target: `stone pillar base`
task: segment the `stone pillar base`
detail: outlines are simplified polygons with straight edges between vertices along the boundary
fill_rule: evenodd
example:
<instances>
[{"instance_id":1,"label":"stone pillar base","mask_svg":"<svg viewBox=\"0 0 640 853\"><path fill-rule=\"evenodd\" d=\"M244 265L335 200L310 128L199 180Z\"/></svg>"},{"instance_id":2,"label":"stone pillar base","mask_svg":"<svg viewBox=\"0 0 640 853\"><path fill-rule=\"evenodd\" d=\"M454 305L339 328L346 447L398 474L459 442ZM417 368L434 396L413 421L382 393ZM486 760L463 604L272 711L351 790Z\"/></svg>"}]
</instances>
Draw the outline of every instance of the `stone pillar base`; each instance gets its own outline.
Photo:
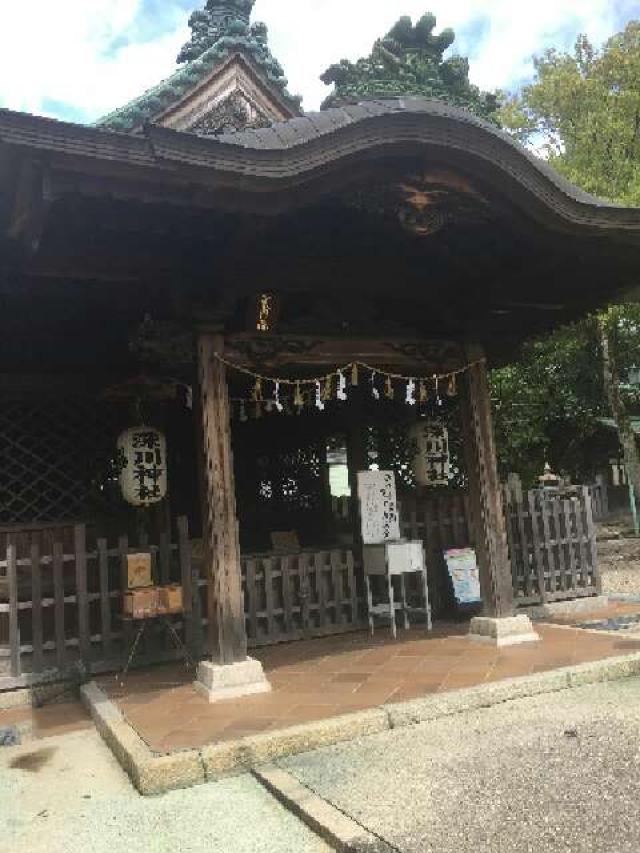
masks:
<instances>
[{"instance_id":1,"label":"stone pillar base","mask_svg":"<svg viewBox=\"0 0 640 853\"><path fill-rule=\"evenodd\" d=\"M529 616L522 614L517 616L500 618L484 617L475 617L471 619L469 636L472 640L491 644L499 647L531 642L536 642L541 639L534 629Z\"/></svg>"},{"instance_id":2,"label":"stone pillar base","mask_svg":"<svg viewBox=\"0 0 640 853\"><path fill-rule=\"evenodd\" d=\"M245 661L228 665L221 665L205 660L198 665L197 678L193 687L211 703L227 699L232 699L248 695L271 692L271 686L264 673L262 665L259 661L248 657Z\"/></svg>"}]
</instances>

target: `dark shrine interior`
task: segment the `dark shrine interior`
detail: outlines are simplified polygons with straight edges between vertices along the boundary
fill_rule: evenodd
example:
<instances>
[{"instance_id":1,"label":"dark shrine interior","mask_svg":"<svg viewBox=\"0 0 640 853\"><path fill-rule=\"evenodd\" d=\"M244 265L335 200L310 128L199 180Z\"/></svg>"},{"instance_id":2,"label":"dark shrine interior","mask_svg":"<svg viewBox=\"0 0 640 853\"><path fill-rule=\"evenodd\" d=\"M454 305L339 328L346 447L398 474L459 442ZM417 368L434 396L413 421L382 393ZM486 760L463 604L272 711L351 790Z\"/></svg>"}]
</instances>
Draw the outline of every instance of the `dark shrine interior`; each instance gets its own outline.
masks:
<instances>
[{"instance_id":1,"label":"dark shrine interior","mask_svg":"<svg viewBox=\"0 0 640 853\"><path fill-rule=\"evenodd\" d=\"M281 337L389 340L401 350L403 341L482 342L493 365L508 362L524 339L586 312L600 303L599 287L605 276L618 275L621 291L633 283L635 248L617 244L613 261L609 242L558 231L506 197L465 176L396 159L392 176L379 164L365 175L334 176L325 188L292 191L270 216L260 210L261 200L220 195L220 209L141 201L134 189L127 198L104 192L62 194L49 207L37 252L9 255L0 274L0 356L3 366L1 397L16 406L39 401L96 400L106 414L97 429L105 443L99 470L82 471L107 494L109 485L109 453L114 431L125 425L142 396L144 413L167 429L170 449L171 515L188 514L196 531L200 521L194 417L185 390L196 386L194 331L204 324L230 336L255 333L255 297L264 291L277 295L277 322L251 352L252 368L274 376L272 358ZM344 454L354 431L367 435L369 463L405 465L408 453L390 438L428 408L405 406L402 385L394 389L395 400L376 399L365 385L350 389L348 403L330 403L322 414L310 403L299 415L251 417L251 385L243 375L229 372L231 400L247 401L246 421L236 412L233 434L242 547L253 551L268 548L268 534L285 519L300 532L301 545L320 545L350 533L330 523L327 451ZM339 366L336 361L305 366L293 351L289 360L279 356L277 376L318 376ZM447 370L447 359L425 362L418 352L406 369L421 375ZM455 401L445 401L443 410L452 423L457 419ZM67 515L85 511L81 504L63 507ZM96 442L88 440L87 459L96 457ZM151 327L151 339L140 343L141 329ZM101 509L105 518L110 514L106 498ZM9 512L0 521L15 520Z\"/></svg>"}]
</instances>

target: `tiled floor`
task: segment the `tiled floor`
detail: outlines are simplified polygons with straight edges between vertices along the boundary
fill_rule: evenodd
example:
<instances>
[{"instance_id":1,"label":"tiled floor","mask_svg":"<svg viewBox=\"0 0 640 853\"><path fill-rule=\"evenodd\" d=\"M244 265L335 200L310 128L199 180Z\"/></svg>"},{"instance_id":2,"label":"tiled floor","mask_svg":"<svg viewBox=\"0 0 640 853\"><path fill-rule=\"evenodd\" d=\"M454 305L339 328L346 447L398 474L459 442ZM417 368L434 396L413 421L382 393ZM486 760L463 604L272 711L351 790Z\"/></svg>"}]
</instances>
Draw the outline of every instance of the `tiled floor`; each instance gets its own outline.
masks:
<instances>
[{"instance_id":1,"label":"tiled floor","mask_svg":"<svg viewBox=\"0 0 640 853\"><path fill-rule=\"evenodd\" d=\"M466 636L467 625L438 625L431 635L417 628L393 641L385 630L377 632L373 640L365 632L268 648L255 654L263 663L274 691L269 694L209 704L192 688L193 671L172 665L131 673L122 689L113 677L99 679L101 685L119 705L129 721L153 750L161 753L218 742L409 699L423 695L639 651L640 642L551 625L537 625L542 642L498 649L471 642Z\"/></svg>"}]
</instances>

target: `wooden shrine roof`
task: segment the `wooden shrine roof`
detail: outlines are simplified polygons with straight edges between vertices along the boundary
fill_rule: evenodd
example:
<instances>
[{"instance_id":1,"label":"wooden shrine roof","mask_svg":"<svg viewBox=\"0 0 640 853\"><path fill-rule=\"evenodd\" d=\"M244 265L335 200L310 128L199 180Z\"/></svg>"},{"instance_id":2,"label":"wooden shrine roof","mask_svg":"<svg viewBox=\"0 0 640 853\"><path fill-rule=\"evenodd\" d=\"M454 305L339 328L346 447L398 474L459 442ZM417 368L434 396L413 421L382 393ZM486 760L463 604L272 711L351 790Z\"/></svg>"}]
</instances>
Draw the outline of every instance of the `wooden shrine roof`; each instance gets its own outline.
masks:
<instances>
[{"instance_id":1,"label":"wooden shrine roof","mask_svg":"<svg viewBox=\"0 0 640 853\"><path fill-rule=\"evenodd\" d=\"M276 191L285 183L302 187L319 172L326 173L370 157L422 153L464 166L465 171L480 174L499 191L546 216L550 224L607 231L640 232L640 209L617 206L584 192L510 138L507 134L467 111L436 101L419 98L402 98L385 101L373 101L308 114L262 129L223 134L209 139L148 124L140 137L0 109L0 143L36 155L71 157L76 161L72 169L90 174L91 166L108 165L139 169L140 175L171 185L188 180L187 170L198 170L202 186L233 186L247 195L270 188ZM212 204L203 196L192 196L191 204Z\"/></svg>"},{"instance_id":2,"label":"wooden shrine roof","mask_svg":"<svg viewBox=\"0 0 640 853\"><path fill-rule=\"evenodd\" d=\"M482 342L495 362L509 360L521 341L628 294L635 287L640 260L640 209L616 206L579 190L495 127L461 109L421 98L400 98L329 109L263 128L207 138L147 124L139 137L0 109L0 289L11 293L11 333L18 362L24 322L31 323L35 335L52 335L52 316L68 341L80 333L69 317L68 304L95 317L95 326L82 325L84 358L95 341L120 328L102 323L103 312L116 306L131 324L163 300L189 319L201 304L207 317L236 332L245 329L246 306L259 287L284 293L282 320L286 334L333 334L337 315L345 336L392 335ZM109 362L107 339L96 351L95 362Z\"/></svg>"}]
</instances>

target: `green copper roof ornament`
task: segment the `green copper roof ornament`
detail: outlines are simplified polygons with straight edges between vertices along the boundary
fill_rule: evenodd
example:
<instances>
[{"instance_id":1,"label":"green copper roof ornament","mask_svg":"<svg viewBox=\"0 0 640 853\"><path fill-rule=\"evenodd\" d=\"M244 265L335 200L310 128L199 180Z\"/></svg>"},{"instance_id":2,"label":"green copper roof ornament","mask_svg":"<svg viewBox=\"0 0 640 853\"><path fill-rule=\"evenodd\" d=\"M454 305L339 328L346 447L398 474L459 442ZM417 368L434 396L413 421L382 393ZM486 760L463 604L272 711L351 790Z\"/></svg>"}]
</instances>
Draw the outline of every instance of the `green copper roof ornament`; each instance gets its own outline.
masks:
<instances>
[{"instance_id":1,"label":"green copper roof ornament","mask_svg":"<svg viewBox=\"0 0 640 853\"><path fill-rule=\"evenodd\" d=\"M297 114L300 110L301 99L289 93L283 68L271 53L268 44L268 34L266 24L250 22L255 0L207 0L205 8L192 14L189 21L192 32L191 39L183 47L177 60L182 66L172 75L128 104L99 120L95 125L118 131L131 131L149 121L175 103L203 79L214 69L235 53L243 54L261 71L268 84Z\"/></svg>"},{"instance_id":2,"label":"green copper roof ornament","mask_svg":"<svg viewBox=\"0 0 640 853\"><path fill-rule=\"evenodd\" d=\"M370 99L410 96L421 96L445 101L456 106L464 107L486 119L494 121L497 104L496 96L482 91L469 82L469 64L467 58L455 56L445 59L443 54L454 43L455 35L451 28L444 29L439 35L434 34L437 18L428 12L414 26L410 17L403 16L384 37L376 41L369 56L354 63L344 60L331 66L321 77L322 81L335 87L323 104L323 108Z\"/></svg>"},{"instance_id":3,"label":"green copper roof ornament","mask_svg":"<svg viewBox=\"0 0 640 853\"><path fill-rule=\"evenodd\" d=\"M177 59L178 63L186 62L196 59L222 38L229 35L245 35L250 28L250 20L255 0L208 0L204 10L198 10L191 15L189 22L192 32L191 39L183 47Z\"/></svg>"}]
</instances>

